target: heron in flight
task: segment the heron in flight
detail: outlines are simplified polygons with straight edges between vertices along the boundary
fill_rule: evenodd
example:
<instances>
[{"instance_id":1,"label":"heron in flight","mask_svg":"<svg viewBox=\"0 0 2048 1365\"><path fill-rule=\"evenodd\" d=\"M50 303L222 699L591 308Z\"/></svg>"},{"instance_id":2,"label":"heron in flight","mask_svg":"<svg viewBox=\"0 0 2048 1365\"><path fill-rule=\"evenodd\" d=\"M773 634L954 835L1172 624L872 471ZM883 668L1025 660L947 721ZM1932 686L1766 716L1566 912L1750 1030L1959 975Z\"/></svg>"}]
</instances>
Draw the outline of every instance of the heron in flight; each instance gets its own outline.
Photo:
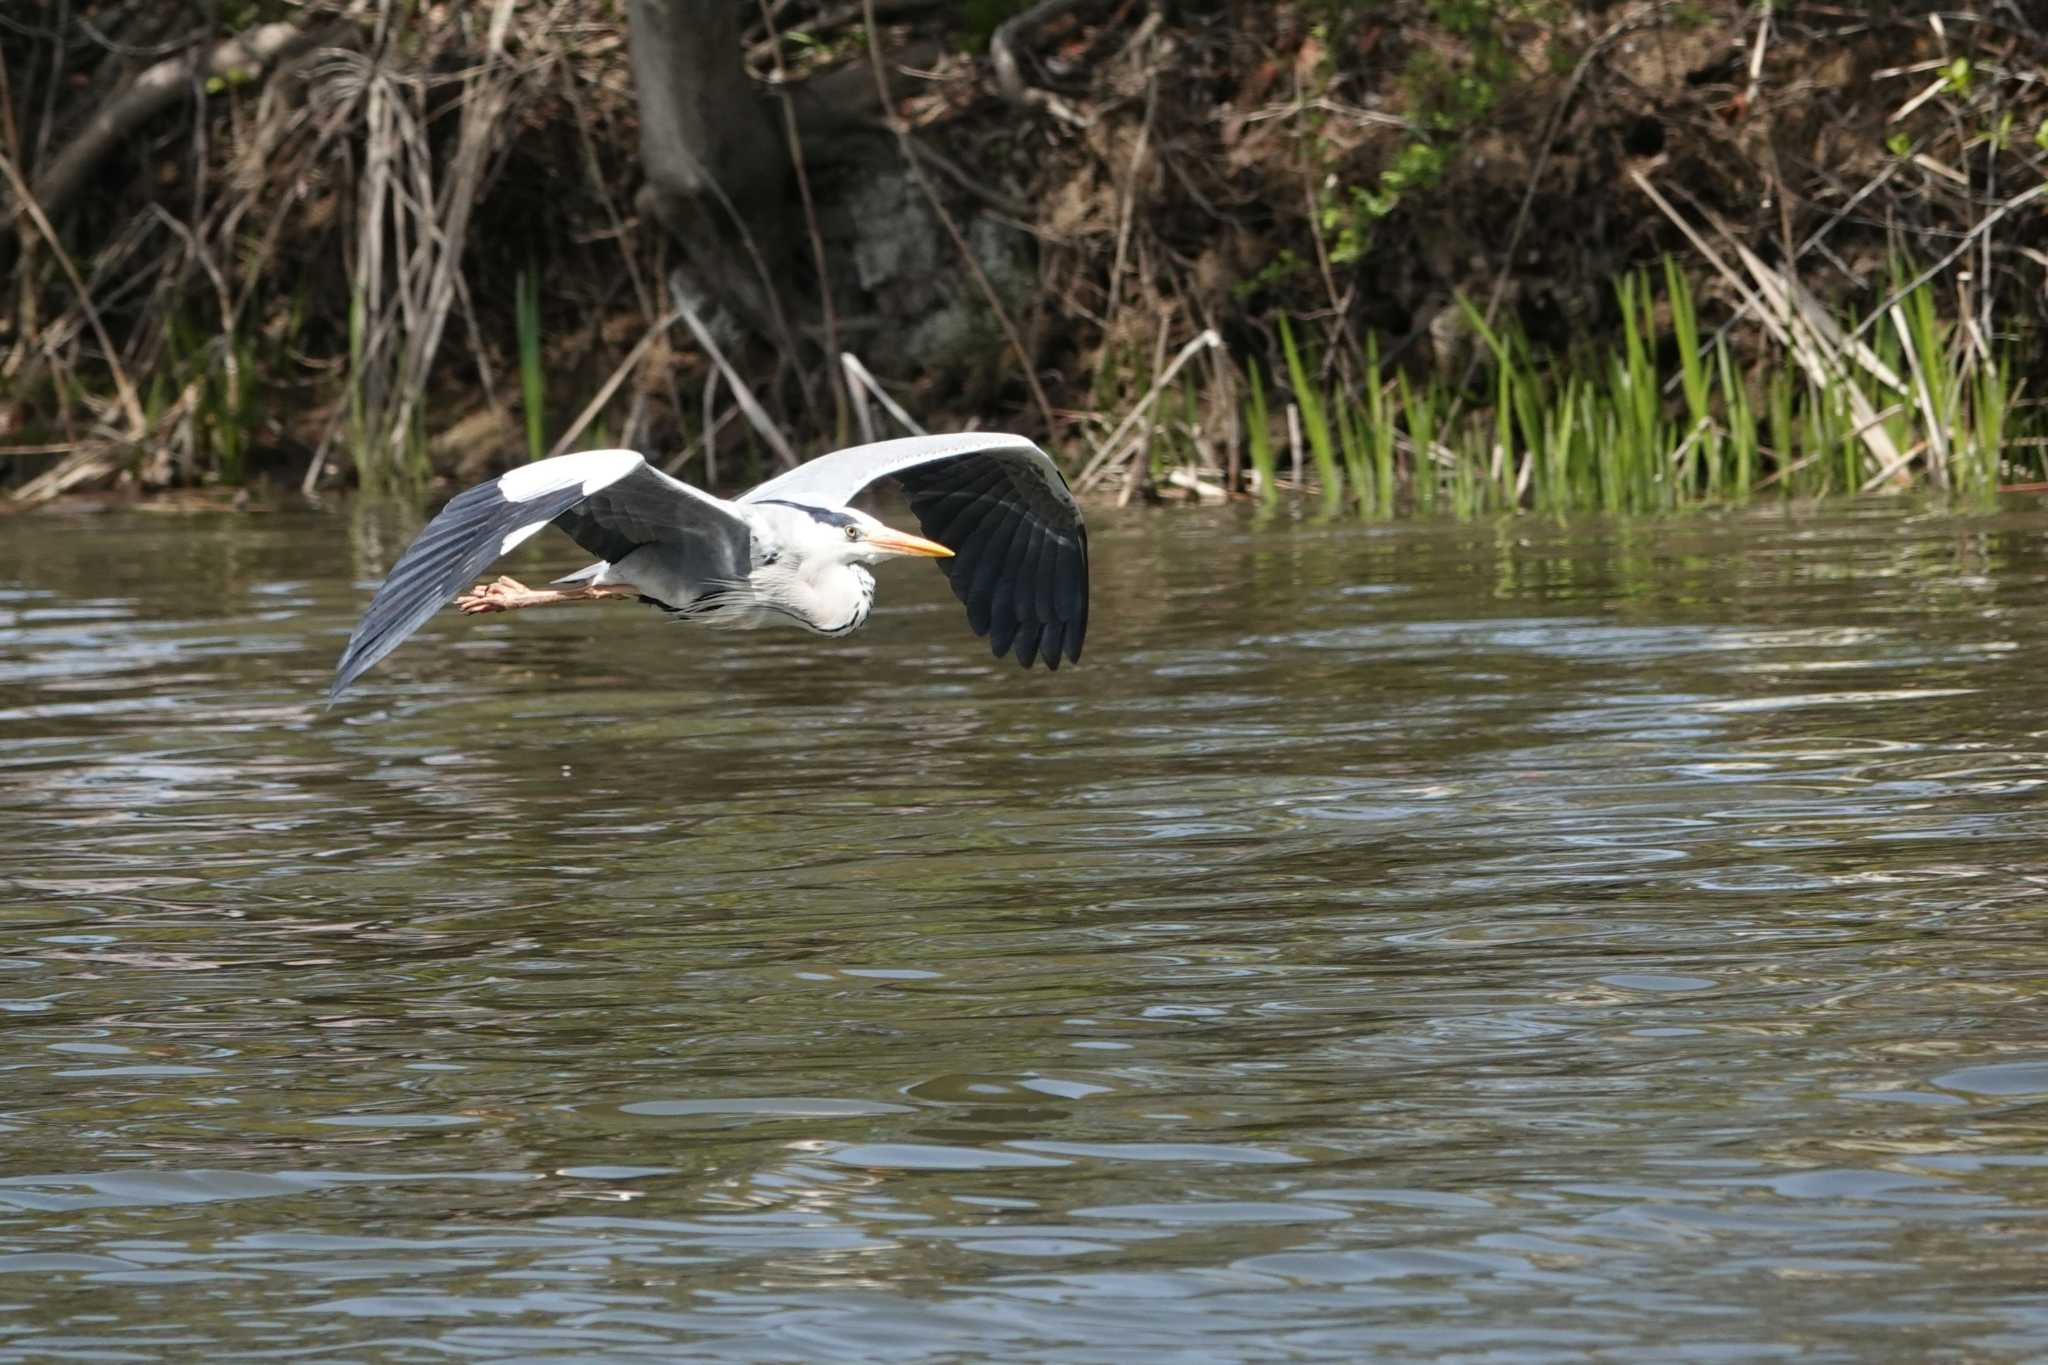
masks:
<instances>
[{"instance_id":1,"label":"heron in flight","mask_svg":"<svg viewBox=\"0 0 2048 1365\"><path fill-rule=\"evenodd\" d=\"M946 576L976 635L988 637L994 654L1057 669L1062 659L1079 662L1088 618L1088 550L1082 516L1056 466L1036 445L1018 435L970 433L891 440L833 452L790 470L728 502L671 477L629 449L589 451L539 460L453 498L407 548L374 596L337 664L329 702L451 600L467 615L619 598L646 601L679 619L730 629L789 623L829 637L850 633L868 620L876 588L868 566L892 555L931 557ZM538 590L506 576L467 588L490 564L552 523L600 561ZM924 536L897 531L847 504L885 478L901 486Z\"/></svg>"}]
</instances>

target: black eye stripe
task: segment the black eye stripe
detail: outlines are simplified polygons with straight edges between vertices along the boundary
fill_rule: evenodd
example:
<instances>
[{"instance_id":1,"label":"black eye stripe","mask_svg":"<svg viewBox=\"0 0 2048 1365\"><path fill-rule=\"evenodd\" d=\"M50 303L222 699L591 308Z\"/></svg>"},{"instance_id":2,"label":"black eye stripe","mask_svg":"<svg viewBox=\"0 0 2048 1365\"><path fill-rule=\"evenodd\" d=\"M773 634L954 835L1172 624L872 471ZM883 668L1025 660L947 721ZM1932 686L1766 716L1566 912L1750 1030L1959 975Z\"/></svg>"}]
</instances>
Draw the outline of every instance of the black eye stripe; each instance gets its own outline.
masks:
<instances>
[{"instance_id":1,"label":"black eye stripe","mask_svg":"<svg viewBox=\"0 0 2048 1365\"><path fill-rule=\"evenodd\" d=\"M845 512L812 506L780 499L764 499L763 503L789 507L804 513L816 521L827 525L848 526L857 524L850 515Z\"/></svg>"}]
</instances>

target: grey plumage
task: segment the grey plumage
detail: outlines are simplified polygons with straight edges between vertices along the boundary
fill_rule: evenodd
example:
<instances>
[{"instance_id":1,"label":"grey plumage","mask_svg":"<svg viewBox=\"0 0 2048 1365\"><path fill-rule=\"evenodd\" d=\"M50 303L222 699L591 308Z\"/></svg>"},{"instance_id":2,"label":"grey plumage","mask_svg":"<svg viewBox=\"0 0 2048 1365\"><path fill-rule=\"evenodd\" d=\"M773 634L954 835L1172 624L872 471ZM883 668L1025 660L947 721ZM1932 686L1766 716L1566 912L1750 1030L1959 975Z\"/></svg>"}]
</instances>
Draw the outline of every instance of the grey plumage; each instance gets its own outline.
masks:
<instances>
[{"instance_id":1,"label":"grey plumage","mask_svg":"<svg viewBox=\"0 0 2048 1365\"><path fill-rule=\"evenodd\" d=\"M552 523L601 561L560 581L579 586L560 593L526 593L511 606L597 595L638 594L686 619L743 627L787 621L827 635L846 634L866 621L875 581L864 566L890 553L936 555L975 632L1026 666L1079 660L1088 618L1087 545L1083 519L1056 467L1029 441L1014 435L973 433L885 442L829 453L727 502L663 474L632 451L592 451L525 465L450 501L400 558L374 597L337 664L330 700L399 644L504 553ZM845 505L883 478L900 483L927 539L906 536ZM474 604L465 596L465 610L508 609Z\"/></svg>"},{"instance_id":2,"label":"grey plumage","mask_svg":"<svg viewBox=\"0 0 2048 1365\"><path fill-rule=\"evenodd\" d=\"M888 441L827 454L763 484L740 498L742 503L775 499L842 504L884 477L899 482L925 536L954 550L956 556L939 562L976 635L988 637L998 658L1014 650L1021 666L1039 662L1056 670L1062 656L1078 663L1089 616L1086 526L1063 478L1047 456L1026 438L989 432Z\"/></svg>"}]
</instances>

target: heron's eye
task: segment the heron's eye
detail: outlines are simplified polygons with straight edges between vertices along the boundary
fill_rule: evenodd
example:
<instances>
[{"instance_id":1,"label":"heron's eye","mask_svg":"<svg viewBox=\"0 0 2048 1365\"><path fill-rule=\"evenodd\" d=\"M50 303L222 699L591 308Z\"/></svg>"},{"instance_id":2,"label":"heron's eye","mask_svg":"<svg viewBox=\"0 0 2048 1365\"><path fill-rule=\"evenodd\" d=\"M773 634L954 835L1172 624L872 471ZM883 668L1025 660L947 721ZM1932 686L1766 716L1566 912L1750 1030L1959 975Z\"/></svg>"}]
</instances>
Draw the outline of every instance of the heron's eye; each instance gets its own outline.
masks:
<instances>
[{"instance_id":1,"label":"heron's eye","mask_svg":"<svg viewBox=\"0 0 2048 1365\"><path fill-rule=\"evenodd\" d=\"M855 525L849 525L846 529L846 536L849 541L857 541L863 538L863 534L861 528Z\"/></svg>"}]
</instances>

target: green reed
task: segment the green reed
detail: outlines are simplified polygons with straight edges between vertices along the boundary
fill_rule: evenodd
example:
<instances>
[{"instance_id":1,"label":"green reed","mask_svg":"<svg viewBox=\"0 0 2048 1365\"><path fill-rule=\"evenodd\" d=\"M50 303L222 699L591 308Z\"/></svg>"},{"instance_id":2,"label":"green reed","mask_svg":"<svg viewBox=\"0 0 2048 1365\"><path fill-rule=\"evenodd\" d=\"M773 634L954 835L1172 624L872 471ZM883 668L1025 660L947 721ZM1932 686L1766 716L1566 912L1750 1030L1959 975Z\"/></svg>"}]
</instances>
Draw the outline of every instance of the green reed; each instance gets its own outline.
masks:
<instances>
[{"instance_id":1,"label":"green reed","mask_svg":"<svg viewBox=\"0 0 2048 1365\"><path fill-rule=\"evenodd\" d=\"M1370 337L1357 357L1365 382L1320 376L1340 372L1280 320L1285 394L1276 394L1254 364L1244 411L1252 465L1266 497L1276 485L1275 445L1291 403L1322 504L1368 517L1447 510L1460 517L1524 508L1550 512L1656 513L1693 505L1917 488L1981 502L2005 483L2042 478L2043 422L2019 400L2009 355L1992 349L1980 329L1942 317L1935 281L1902 288L1914 273L1901 262L1886 307L1870 319L1822 315L1807 301L1742 362L1727 332L1706 333L1685 275L1668 259L1659 272L1632 272L1614 283L1619 330L1612 342L1545 356L1512 326L1494 326L1467 304L1462 313L1487 362L1472 388L1383 366L1378 340Z\"/></svg>"},{"instance_id":2,"label":"green reed","mask_svg":"<svg viewBox=\"0 0 2048 1365\"><path fill-rule=\"evenodd\" d=\"M1279 319L1279 330L1291 385L1299 411L1302 433L1310 452L1326 506L1334 509L1343 497L1343 481L1337 458L1336 446L1323 402L1296 345L1287 318ZM1332 394L1334 408L1341 416L1345 401L1341 394Z\"/></svg>"},{"instance_id":3,"label":"green reed","mask_svg":"<svg viewBox=\"0 0 2048 1365\"><path fill-rule=\"evenodd\" d=\"M1255 364L1249 367L1249 385L1245 408L1245 428L1247 435L1247 453L1257 480L1257 492L1262 501L1271 502L1278 494L1276 461L1271 431L1269 410L1259 367Z\"/></svg>"},{"instance_id":4,"label":"green reed","mask_svg":"<svg viewBox=\"0 0 2048 1365\"><path fill-rule=\"evenodd\" d=\"M538 279L534 272L520 272L514 281L515 325L525 426L530 461L542 459L547 450L545 431L545 398Z\"/></svg>"}]
</instances>

